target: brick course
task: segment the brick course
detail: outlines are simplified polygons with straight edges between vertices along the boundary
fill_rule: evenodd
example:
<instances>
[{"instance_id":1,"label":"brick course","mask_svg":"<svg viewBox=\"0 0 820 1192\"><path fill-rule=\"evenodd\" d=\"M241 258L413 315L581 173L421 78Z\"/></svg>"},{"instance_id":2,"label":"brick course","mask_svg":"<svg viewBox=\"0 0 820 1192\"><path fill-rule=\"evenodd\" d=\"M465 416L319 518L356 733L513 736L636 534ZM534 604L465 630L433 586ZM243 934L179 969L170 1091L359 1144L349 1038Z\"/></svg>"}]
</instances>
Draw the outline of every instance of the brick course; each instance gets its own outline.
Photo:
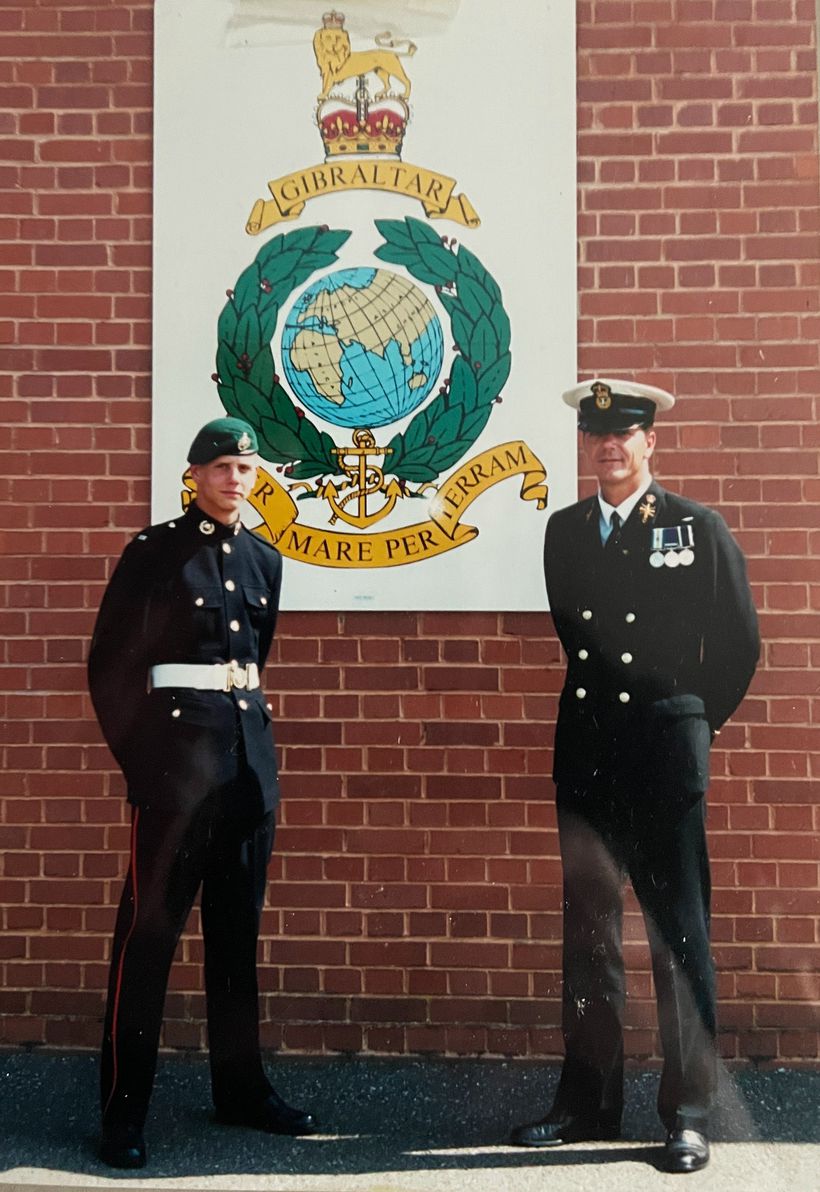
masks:
<instances>
[{"instance_id":1,"label":"brick course","mask_svg":"<svg viewBox=\"0 0 820 1192\"><path fill-rule=\"evenodd\" d=\"M817 696L820 630L818 415L820 300L816 19L814 0L578 0L579 345L581 374L624 372L670 388L683 399L660 429L659 477L672 488L721 508L748 556L765 641L762 667L741 710L718 740L710 799L722 1051L730 1058L818 1062L820 700ZM149 519L152 3L148 0L6 0L0 14L0 352L1 636L0 905L0 1042L97 1046L109 943L129 838L122 783L100 738L85 689L83 658L105 579L128 536ZM560 868L549 778L551 733L561 679L560 654L547 614L288 614L284 615L267 678L279 723L285 797L261 944L264 1041L288 1050L559 1054ZM205 1042L196 910L172 971L164 1042L194 1049ZM624 925L630 982L628 1053L649 1060L658 1054L648 957L638 908L630 896Z\"/></svg>"}]
</instances>

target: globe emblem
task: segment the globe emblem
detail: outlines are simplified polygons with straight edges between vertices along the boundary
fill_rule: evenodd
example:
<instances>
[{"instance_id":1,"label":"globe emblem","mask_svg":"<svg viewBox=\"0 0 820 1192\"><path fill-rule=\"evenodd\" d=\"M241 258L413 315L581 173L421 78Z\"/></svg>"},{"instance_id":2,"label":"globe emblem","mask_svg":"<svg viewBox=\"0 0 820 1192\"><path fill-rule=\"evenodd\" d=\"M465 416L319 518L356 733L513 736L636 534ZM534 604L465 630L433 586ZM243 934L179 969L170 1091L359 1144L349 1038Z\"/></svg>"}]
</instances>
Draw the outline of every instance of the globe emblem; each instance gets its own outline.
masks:
<instances>
[{"instance_id":1,"label":"globe emblem","mask_svg":"<svg viewBox=\"0 0 820 1192\"><path fill-rule=\"evenodd\" d=\"M310 411L332 425L349 428L370 428L388 425L412 413L424 402L434 387L443 364L443 333L437 314L425 294L405 278L382 268L356 267L334 271L303 290L285 319L281 343L283 368L294 396Z\"/></svg>"}]
</instances>

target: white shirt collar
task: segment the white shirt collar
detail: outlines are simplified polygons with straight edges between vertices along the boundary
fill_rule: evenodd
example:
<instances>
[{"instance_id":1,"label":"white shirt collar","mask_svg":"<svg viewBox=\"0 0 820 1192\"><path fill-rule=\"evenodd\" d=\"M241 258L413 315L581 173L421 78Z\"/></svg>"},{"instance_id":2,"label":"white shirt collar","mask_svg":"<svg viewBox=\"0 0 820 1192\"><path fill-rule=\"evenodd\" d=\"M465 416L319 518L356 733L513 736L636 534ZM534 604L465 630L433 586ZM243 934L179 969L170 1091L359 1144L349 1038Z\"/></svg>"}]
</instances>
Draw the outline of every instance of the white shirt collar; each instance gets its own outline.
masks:
<instances>
[{"instance_id":1,"label":"white shirt collar","mask_svg":"<svg viewBox=\"0 0 820 1192\"><path fill-rule=\"evenodd\" d=\"M649 481L639 490L628 497L618 506L612 506L604 499L600 489L598 495L601 517L607 528L611 525L612 513L617 512L623 525L635 507L651 486L652 480L651 476Z\"/></svg>"}]
</instances>

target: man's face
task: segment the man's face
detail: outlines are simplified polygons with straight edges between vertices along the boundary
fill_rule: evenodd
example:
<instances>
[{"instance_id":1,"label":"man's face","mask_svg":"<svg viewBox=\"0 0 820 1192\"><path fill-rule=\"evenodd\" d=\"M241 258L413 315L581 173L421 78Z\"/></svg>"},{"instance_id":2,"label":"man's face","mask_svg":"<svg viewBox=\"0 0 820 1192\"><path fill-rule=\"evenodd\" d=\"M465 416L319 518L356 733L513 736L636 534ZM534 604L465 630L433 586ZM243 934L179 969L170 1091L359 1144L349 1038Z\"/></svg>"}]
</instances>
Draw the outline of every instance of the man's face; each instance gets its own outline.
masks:
<instances>
[{"instance_id":1,"label":"man's face","mask_svg":"<svg viewBox=\"0 0 820 1192\"><path fill-rule=\"evenodd\" d=\"M648 474L648 462L653 453L656 439L655 430L634 426L624 431L595 434L584 431L583 444L585 453L601 487L628 487L634 480L634 487Z\"/></svg>"},{"instance_id":2,"label":"man's face","mask_svg":"<svg viewBox=\"0 0 820 1192\"><path fill-rule=\"evenodd\" d=\"M257 457L222 455L204 465L191 465L191 473L197 485L197 503L204 512L222 521L229 522L235 520L243 503L253 490L257 473Z\"/></svg>"}]
</instances>

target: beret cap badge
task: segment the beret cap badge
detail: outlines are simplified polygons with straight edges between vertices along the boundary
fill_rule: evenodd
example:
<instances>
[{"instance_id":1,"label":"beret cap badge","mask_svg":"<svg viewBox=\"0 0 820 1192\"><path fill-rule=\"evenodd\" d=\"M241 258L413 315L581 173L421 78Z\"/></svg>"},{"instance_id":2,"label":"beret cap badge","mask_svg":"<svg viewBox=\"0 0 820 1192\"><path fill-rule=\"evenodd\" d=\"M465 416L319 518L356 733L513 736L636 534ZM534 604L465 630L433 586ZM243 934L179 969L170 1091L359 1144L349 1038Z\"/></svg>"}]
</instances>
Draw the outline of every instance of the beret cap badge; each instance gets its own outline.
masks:
<instances>
[{"instance_id":1,"label":"beret cap badge","mask_svg":"<svg viewBox=\"0 0 820 1192\"><path fill-rule=\"evenodd\" d=\"M228 416L212 420L200 429L195 437L188 454L188 462L197 465L204 465L221 456L236 456L254 454L258 453L258 441L254 428L244 420Z\"/></svg>"}]
</instances>

